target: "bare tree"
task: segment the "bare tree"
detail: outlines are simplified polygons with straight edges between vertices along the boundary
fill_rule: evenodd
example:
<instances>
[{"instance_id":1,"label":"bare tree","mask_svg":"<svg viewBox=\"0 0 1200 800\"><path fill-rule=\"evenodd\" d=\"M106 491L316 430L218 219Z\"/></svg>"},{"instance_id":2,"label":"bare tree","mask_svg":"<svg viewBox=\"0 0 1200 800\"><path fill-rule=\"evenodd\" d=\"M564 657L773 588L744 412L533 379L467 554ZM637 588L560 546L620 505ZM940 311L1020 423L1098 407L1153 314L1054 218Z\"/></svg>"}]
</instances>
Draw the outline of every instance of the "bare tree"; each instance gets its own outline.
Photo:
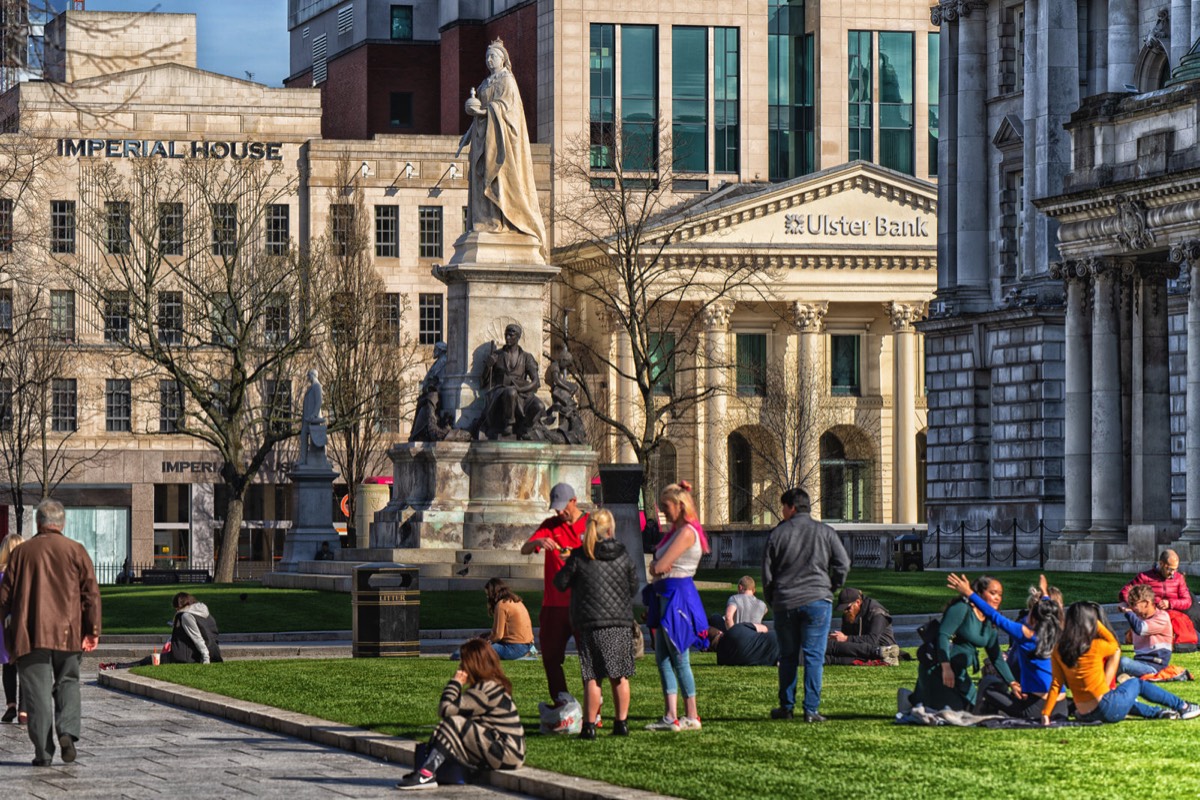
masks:
<instances>
[{"instance_id":1,"label":"bare tree","mask_svg":"<svg viewBox=\"0 0 1200 800\"><path fill-rule=\"evenodd\" d=\"M411 407L416 400L411 378L417 363L417 348L404 323L411 304L403 293L387 293L385 283L374 265L372 230L357 168L345 157L338 162L329 200L329 221L324 239L314 243L335 290L326 322L327 333L315 355L326 384L325 399L329 414L329 455L349 488L349 532L354 540L357 496L354 488L367 478L388 469L386 446L401 437L402 409Z\"/></svg>"},{"instance_id":2,"label":"bare tree","mask_svg":"<svg viewBox=\"0 0 1200 800\"><path fill-rule=\"evenodd\" d=\"M287 234L288 198L295 193L295 181L286 176L278 163L244 160L134 158L119 166L106 162L83 168L78 228L97 256L63 259L62 265L82 287L101 317L118 320L125 332L111 342L155 371L152 377L139 381L143 398L160 410L150 429L193 437L214 447L221 462L220 474L229 494L217 563L217 581L232 581L247 492L259 470L279 459L277 447L299 432L292 401L292 380L304 372L299 358L311 348L328 293L323 270L292 246Z\"/></svg>"},{"instance_id":3,"label":"bare tree","mask_svg":"<svg viewBox=\"0 0 1200 800\"><path fill-rule=\"evenodd\" d=\"M715 312L737 299L762 299L770 279L769 269L763 262L740 253L727 253L715 260L680 246L680 232L694 222L694 209L677 201L671 171L659 163L674 151L671 140L657 125L622 128L618 123L598 144L585 139L572 143L556 169L562 198L553 212L556 236L567 245L555 255L563 268L561 288L550 318L551 334L573 352L585 410L627 444L645 473L672 420L682 417L721 388L706 379L707 371L731 366L703 348L701 333L707 312ZM589 375L604 374L631 387L632 408L618 408L606 401ZM605 336L583 335L572 321L576 310L615 333L616 347Z\"/></svg>"}]
</instances>

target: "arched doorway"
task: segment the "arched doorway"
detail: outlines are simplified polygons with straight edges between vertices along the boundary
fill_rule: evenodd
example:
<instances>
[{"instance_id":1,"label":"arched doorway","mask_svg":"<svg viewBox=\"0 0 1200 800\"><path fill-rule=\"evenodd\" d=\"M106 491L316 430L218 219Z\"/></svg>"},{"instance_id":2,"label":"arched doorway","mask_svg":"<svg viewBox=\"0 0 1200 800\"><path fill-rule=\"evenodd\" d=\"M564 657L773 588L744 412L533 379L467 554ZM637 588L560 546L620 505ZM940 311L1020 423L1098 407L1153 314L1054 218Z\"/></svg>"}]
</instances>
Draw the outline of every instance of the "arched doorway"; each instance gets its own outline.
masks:
<instances>
[{"instance_id":1,"label":"arched doorway","mask_svg":"<svg viewBox=\"0 0 1200 800\"><path fill-rule=\"evenodd\" d=\"M927 522L926 509L927 474L927 433L923 431L918 433L916 438L917 500L917 522L922 523Z\"/></svg>"},{"instance_id":2,"label":"arched doorway","mask_svg":"<svg viewBox=\"0 0 1200 800\"><path fill-rule=\"evenodd\" d=\"M1161 42L1156 38L1150 38L1143 47L1139 54L1135 69L1135 85L1139 93L1151 92L1163 88L1170 77L1169 55Z\"/></svg>"},{"instance_id":3,"label":"arched doorway","mask_svg":"<svg viewBox=\"0 0 1200 800\"><path fill-rule=\"evenodd\" d=\"M753 493L752 472L752 452L749 441L740 433L735 431L729 435L727 442L729 487L729 522L734 523L750 523L752 518Z\"/></svg>"},{"instance_id":4,"label":"arched doorway","mask_svg":"<svg viewBox=\"0 0 1200 800\"><path fill-rule=\"evenodd\" d=\"M874 522L873 461L865 435L853 427L827 431L819 441L820 455L822 519L831 522Z\"/></svg>"}]
</instances>

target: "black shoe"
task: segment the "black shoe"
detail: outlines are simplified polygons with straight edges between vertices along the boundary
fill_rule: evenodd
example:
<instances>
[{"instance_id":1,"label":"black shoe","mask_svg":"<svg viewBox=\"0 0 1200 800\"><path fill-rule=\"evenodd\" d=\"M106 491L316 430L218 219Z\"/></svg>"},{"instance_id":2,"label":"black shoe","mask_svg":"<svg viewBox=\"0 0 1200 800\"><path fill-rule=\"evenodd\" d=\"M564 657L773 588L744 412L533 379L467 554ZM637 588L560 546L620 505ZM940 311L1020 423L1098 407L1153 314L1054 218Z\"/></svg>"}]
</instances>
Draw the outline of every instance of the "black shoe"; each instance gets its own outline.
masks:
<instances>
[{"instance_id":1,"label":"black shoe","mask_svg":"<svg viewBox=\"0 0 1200 800\"><path fill-rule=\"evenodd\" d=\"M5 723L12 723L16 718L17 714L17 710L15 706L10 707L9 706L1 718L0 716L0 722Z\"/></svg>"},{"instance_id":2,"label":"black shoe","mask_svg":"<svg viewBox=\"0 0 1200 800\"><path fill-rule=\"evenodd\" d=\"M616 736L629 736L628 720L615 720L613 724L611 735Z\"/></svg>"},{"instance_id":3,"label":"black shoe","mask_svg":"<svg viewBox=\"0 0 1200 800\"><path fill-rule=\"evenodd\" d=\"M395 787L400 790L427 789L434 789L438 788L435 774L431 773L427 775L423 775L420 769L418 769L405 775Z\"/></svg>"},{"instance_id":4,"label":"black shoe","mask_svg":"<svg viewBox=\"0 0 1200 800\"><path fill-rule=\"evenodd\" d=\"M77 755L74 737L69 734L63 734L59 739L62 762L68 763L75 762Z\"/></svg>"},{"instance_id":5,"label":"black shoe","mask_svg":"<svg viewBox=\"0 0 1200 800\"><path fill-rule=\"evenodd\" d=\"M579 738L586 740L594 740L596 737L596 726L592 723L583 723Z\"/></svg>"},{"instance_id":6,"label":"black shoe","mask_svg":"<svg viewBox=\"0 0 1200 800\"><path fill-rule=\"evenodd\" d=\"M805 723L822 723L827 721L827 718L816 712L808 712L806 711L803 718Z\"/></svg>"},{"instance_id":7,"label":"black shoe","mask_svg":"<svg viewBox=\"0 0 1200 800\"><path fill-rule=\"evenodd\" d=\"M39 767L47 767L52 765L52 758L41 759L36 758L32 760L32 766Z\"/></svg>"},{"instance_id":8,"label":"black shoe","mask_svg":"<svg viewBox=\"0 0 1200 800\"><path fill-rule=\"evenodd\" d=\"M781 707L778 707L771 710L770 715L770 719L783 720L789 720L794 718L794 712L790 709L785 709Z\"/></svg>"}]
</instances>

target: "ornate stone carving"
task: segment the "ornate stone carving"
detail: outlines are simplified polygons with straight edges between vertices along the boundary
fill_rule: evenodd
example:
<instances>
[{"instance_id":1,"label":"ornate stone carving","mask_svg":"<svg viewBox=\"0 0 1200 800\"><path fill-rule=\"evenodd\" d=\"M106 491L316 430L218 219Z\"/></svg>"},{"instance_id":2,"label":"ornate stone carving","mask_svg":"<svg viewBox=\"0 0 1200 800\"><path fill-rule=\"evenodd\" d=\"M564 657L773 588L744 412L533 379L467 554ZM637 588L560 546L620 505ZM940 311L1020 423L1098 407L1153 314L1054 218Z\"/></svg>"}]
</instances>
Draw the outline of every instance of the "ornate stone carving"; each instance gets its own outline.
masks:
<instances>
[{"instance_id":1,"label":"ornate stone carving","mask_svg":"<svg viewBox=\"0 0 1200 800\"><path fill-rule=\"evenodd\" d=\"M904 303L892 301L884 304L884 309L888 314L894 331L899 332L911 331L914 324L925 317L926 304L922 302L916 303Z\"/></svg>"},{"instance_id":2,"label":"ornate stone carving","mask_svg":"<svg viewBox=\"0 0 1200 800\"><path fill-rule=\"evenodd\" d=\"M579 384L567 378L574 365L573 357L564 345L552 361L546 373L546 381L549 386L552 402L542 418L542 424L547 427L552 440L558 440L564 443L581 444L588 440L575 396L579 388Z\"/></svg>"},{"instance_id":3,"label":"ornate stone carving","mask_svg":"<svg viewBox=\"0 0 1200 800\"><path fill-rule=\"evenodd\" d=\"M1147 222L1147 206L1143 201L1131 199L1119 193L1115 198L1117 206L1117 218L1119 229L1116 238L1119 243L1128 248L1136 250L1143 250L1153 247L1156 239L1155 234L1149 228Z\"/></svg>"},{"instance_id":4,"label":"ornate stone carving","mask_svg":"<svg viewBox=\"0 0 1200 800\"><path fill-rule=\"evenodd\" d=\"M823 321L828 309L828 302L823 301L810 303L798 302L793 303L792 313L794 326L801 332L818 332L822 330Z\"/></svg>"},{"instance_id":5,"label":"ornate stone carving","mask_svg":"<svg viewBox=\"0 0 1200 800\"><path fill-rule=\"evenodd\" d=\"M444 439L452 426L452 420L442 416L440 398L440 387L444 376L447 360L447 343L439 341L434 346L435 361L429 368L421 383L414 420L408 441L415 442L430 442Z\"/></svg>"},{"instance_id":6,"label":"ornate stone carving","mask_svg":"<svg viewBox=\"0 0 1200 800\"><path fill-rule=\"evenodd\" d=\"M1190 266L1200 262L1200 240L1188 240L1172 245L1169 256L1170 261L1179 264L1181 269L1181 274L1187 271Z\"/></svg>"},{"instance_id":7,"label":"ornate stone carving","mask_svg":"<svg viewBox=\"0 0 1200 800\"><path fill-rule=\"evenodd\" d=\"M716 300L702 308L700 311L706 330L727 329L734 307L734 302L726 300Z\"/></svg>"},{"instance_id":8,"label":"ornate stone carving","mask_svg":"<svg viewBox=\"0 0 1200 800\"><path fill-rule=\"evenodd\" d=\"M1170 11L1168 7L1158 9L1156 21L1152 29L1145 39L1143 44L1148 45L1156 39L1160 42L1169 40L1170 36Z\"/></svg>"}]
</instances>

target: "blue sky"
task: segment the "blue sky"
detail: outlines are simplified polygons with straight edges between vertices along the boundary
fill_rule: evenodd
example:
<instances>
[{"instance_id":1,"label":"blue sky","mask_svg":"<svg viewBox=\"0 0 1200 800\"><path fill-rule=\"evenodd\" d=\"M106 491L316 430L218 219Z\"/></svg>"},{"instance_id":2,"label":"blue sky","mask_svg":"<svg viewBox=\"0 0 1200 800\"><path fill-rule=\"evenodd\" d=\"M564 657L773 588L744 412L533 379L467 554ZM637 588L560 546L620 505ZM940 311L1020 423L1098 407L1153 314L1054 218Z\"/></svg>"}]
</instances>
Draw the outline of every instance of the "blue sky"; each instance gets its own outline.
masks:
<instances>
[{"instance_id":1,"label":"blue sky","mask_svg":"<svg viewBox=\"0 0 1200 800\"><path fill-rule=\"evenodd\" d=\"M203 69L245 79L247 71L254 74L254 81L278 87L289 72L287 17L287 0L138 0L87 0L88 11L153 11L196 14L198 34L198 66Z\"/></svg>"}]
</instances>

